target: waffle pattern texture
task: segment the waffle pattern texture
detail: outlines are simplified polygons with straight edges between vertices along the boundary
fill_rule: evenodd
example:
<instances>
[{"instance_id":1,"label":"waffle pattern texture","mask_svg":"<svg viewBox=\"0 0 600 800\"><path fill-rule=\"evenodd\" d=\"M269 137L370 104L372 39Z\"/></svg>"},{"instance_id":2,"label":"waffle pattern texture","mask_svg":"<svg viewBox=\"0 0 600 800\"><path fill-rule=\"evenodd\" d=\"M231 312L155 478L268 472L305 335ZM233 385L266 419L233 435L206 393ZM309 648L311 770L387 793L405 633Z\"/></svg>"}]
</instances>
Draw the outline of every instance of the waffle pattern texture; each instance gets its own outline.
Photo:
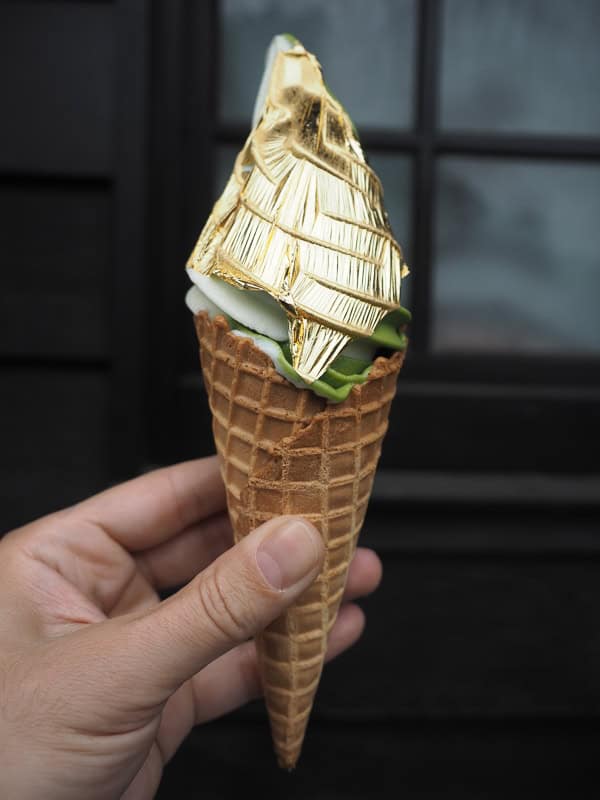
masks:
<instances>
[{"instance_id":1,"label":"waffle pattern texture","mask_svg":"<svg viewBox=\"0 0 600 800\"><path fill-rule=\"evenodd\" d=\"M213 419L213 433L227 493L227 502L236 542L266 520L282 514L300 515L311 521L322 535L326 550L323 572L290 609L256 638L259 662L276 755L281 766L291 770L297 763L324 662L328 634L335 621L344 590L349 567L363 523L404 353L376 359L366 384L355 386L345 402L331 405L308 390L296 388L276 371L270 359L249 340L232 333L223 316L211 320L204 311L195 316L203 375Z\"/></svg>"}]
</instances>

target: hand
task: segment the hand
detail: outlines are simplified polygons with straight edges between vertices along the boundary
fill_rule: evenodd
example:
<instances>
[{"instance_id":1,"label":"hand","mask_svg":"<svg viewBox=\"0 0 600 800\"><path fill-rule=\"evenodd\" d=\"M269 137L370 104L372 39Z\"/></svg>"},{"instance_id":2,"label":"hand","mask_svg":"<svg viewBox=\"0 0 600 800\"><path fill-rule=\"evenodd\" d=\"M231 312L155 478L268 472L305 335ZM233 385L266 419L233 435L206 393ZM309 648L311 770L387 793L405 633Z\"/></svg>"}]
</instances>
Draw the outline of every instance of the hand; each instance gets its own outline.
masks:
<instances>
[{"instance_id":1,"label":"hand","mask_svg":"<svg viewBox=\"0 0 600 800\"><path fill-rule=\"evenodd\" d=\"M318 532L302 519L281 517L263 525L230 550L232 535L226 512L224 491L215 457L181 464L143 476L10 533L0 543L0 796L7 800L117 800L146 800L157 791L163 768L192 727L232 710L260 694L254 643L248 640L282 612L314 580L322 564L323 548ZM359 549L351 567L346 594L347 601L375 589L380 577L380 564L373 552ZM361 634L364 619L358 606L345 604L330 635L328 657L334 656L352 644ZM187 583L182 590L160 603L157 590Z\"/></svg>"}]
</instances>

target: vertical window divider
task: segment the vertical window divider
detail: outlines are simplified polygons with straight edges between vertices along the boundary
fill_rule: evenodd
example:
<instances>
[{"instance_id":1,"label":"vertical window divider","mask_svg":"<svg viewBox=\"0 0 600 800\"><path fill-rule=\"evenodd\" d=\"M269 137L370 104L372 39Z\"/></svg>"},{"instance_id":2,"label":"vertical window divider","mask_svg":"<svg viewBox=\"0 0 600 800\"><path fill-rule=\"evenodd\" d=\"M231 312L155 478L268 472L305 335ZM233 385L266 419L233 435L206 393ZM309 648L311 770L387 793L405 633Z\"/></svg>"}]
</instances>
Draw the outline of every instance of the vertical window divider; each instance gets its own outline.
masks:
<instances>
[{"instance_id":1,"label":"vertical window divider","mask_svg":"<svg viewBox=\"0 0 600 800\"><path fill-rule=\"evenodd\" d=\"M415 122L418 143L413 173L412 262L411 267L412 296L411 301L414 318L411 328L411 348L419 355L425 354L429 349L431 337L432 309L433 232L435 205L435 137L437 123L439 46L441 18L441 0L418 0L416 63Z\"/></svg>"}]
</instances>

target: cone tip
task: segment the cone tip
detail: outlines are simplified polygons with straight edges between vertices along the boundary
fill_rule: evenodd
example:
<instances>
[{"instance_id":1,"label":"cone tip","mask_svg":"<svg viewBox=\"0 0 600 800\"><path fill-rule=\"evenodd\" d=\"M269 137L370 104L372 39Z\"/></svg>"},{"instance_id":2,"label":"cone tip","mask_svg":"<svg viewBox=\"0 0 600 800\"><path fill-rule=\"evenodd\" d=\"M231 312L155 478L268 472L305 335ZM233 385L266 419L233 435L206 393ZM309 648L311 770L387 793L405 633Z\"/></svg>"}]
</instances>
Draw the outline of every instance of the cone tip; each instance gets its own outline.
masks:
<instances>
[{"instance_id":1,"label":"cone tip","mask_svg":"<svg viewBox=\"0 0 600 800\"><path fill-rule=\"evenodd\" d=\"M295 771L299 757L300 753L295 753L291 756L289 753L285 753L277 752L277 758L278 766L290 774Z\"/></svg>"}]
</instances>

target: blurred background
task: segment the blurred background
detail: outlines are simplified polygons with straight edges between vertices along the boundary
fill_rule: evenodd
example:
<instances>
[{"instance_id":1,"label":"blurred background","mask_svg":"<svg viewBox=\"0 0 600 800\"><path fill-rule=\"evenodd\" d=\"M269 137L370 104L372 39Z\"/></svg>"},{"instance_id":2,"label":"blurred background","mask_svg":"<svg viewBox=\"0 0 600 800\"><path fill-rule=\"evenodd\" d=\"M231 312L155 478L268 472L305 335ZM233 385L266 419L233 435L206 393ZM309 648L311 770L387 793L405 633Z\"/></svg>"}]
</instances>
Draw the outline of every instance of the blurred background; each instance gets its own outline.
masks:
<instances>
[{"instance_id":1,"label":"blurred background","mask_svg":"<svg viewBox=\"0 0 600 800\"><path fill-rule=\"evenodd\" d=\"M192 735L168 769L159 798L232 798L244 792L296 798L571 797L584 776L600 785L600 469L600 4L595 0L277 0L2 0L0 18L0 529L10 528L150 467L214 451L192 324L184 305L185 261L244 139L270 36L289 30L320 57L329 84L354 118L371 163L382 178L391 222L412 270L402 301L414 314L410 345L363 537L384 559L385 583L365 605L370 623L360 645L326 670L299 769L293 776L278 773L272 757L266 718L259 703Z\"/></svg>"}]
</instances>

